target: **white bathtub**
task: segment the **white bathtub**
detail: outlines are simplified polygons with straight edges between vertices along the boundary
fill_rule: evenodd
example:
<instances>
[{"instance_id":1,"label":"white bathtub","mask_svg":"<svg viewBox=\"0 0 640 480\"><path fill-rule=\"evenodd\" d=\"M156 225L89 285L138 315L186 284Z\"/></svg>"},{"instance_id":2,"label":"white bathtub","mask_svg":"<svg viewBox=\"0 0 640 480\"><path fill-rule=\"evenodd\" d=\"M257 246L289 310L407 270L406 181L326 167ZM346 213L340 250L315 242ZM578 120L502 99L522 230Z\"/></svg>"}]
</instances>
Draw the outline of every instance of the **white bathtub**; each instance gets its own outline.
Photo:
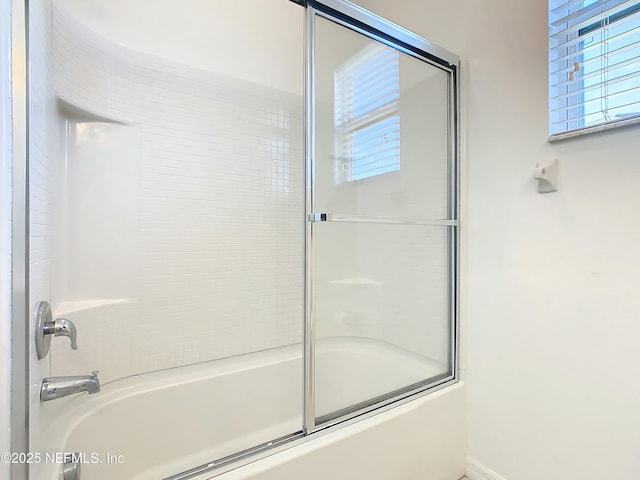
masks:
<instances>
[{"instance_id":1,"label":"white bathtub","mask_svg":"<svg viewBox=\"0 0 640 480\"><path fill-rule=\"evenodd\" d=\"M252 446L301 430L302 391L300 346L279 349L128 378L105 385L99 394L89 396L84 394L51 402L43 412L44 417L55 418L47 427L38 450L43 453L78 452L83 453L82 480L159 480ZM219 480L269 480L319 479L415 480L456 480L463 475L465 448L464 413L464 384L458 383L363 420L314 434L292 447L218 476ZM318 347L317 403L322 414L407 384L425 374L425 364L383 345L354 339L321 343ZM31 478L35 480L60 480L60 466L49 462L33 465ZM197 478L206 480L218 472L214 471ZM285 383L282 378L296 379Z\"/></svg>"}]
</instances>

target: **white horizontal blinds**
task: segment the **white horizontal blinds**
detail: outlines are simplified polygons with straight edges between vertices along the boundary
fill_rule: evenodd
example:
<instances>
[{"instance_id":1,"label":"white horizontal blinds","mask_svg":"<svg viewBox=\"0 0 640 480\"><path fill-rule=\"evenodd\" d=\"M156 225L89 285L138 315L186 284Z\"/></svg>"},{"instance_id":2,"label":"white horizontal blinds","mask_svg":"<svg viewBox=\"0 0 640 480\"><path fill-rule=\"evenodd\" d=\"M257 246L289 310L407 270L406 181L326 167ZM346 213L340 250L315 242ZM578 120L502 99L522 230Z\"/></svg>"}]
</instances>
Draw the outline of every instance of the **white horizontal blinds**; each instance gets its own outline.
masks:
<instances>
[{"instance_id":1,"label":"white horizontal blinds","mask_svg":"<svg viewBox=\"0 0 640 480\"><path fill-rule=\"evenodd\" d=\"M549 0L550 53L549 62L550 130L551 135L628 119L640 115L640 0Z\"/></svg>"},{"instance_id":2,"label":"white horizontal blinds","mask_svg":"<svg viewBox=\"0 0 640 480\"><path fill-rule=\"evenodd\" d=\"M341 182L358 180L395 171L400 169L400 120L398 112L399 100L399 52L380 44L370 44L353 56L336 70L334 77L335 101L334 111L336 164L336 181Z\"/></svg>"}]
</instances>

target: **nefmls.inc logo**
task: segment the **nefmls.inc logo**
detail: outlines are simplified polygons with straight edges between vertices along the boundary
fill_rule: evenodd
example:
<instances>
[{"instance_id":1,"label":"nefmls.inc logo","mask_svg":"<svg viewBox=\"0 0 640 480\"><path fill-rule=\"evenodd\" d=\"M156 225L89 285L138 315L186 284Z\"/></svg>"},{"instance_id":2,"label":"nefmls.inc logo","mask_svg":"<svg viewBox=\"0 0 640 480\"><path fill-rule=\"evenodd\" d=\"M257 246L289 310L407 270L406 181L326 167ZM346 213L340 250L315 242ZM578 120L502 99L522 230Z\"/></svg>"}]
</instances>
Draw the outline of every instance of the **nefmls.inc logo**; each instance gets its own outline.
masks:
<instances>
[{"instance_id":1,"label":"nefmls.inc logo","mask_svg":"<svg viewBox=\"0 0 640 480\"><path fill-rule=\"evenodd\" d=\"M106 453L103 455L97 452L57 452L53 453L47 453L47 457L46 461L49 463L64 463L87 464L100 464L104 463L113 464L120 464L124 463L124 455L113 454L111 453Z\"/></svg>"},{"instance_id":2,"label":"nefmls.inc logo","mask_svg":"<svg viewBox=\"0 0 640 480\"><path fill-rule=\"evenodd\" d=\"M98 452L48 452L46 462L49 463L58 463L95 464L99 464L103 462Z\"/></svg>"}]
</instances>

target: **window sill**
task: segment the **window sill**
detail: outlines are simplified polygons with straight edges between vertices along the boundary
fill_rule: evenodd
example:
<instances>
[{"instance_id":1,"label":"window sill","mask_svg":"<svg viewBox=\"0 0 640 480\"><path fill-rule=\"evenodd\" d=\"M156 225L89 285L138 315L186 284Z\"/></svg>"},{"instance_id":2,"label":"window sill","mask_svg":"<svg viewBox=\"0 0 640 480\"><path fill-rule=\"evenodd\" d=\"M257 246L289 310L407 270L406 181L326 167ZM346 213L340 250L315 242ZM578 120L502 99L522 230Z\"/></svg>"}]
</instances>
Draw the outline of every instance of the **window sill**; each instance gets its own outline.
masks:
<instances>
[{"instance_id":1,"label":"window sill","mask_svg":"<svg viewBox=\"0 0 640 480\"><path fill-rule=\"evenodd\" d=\"M550 143L556 142L579 136L590 134L628 126L631 125L640 124L640 115L632 118L617 120L591 127L588 127L574 130L549 136L547 141Z\"/></svg>"}]
</instances>

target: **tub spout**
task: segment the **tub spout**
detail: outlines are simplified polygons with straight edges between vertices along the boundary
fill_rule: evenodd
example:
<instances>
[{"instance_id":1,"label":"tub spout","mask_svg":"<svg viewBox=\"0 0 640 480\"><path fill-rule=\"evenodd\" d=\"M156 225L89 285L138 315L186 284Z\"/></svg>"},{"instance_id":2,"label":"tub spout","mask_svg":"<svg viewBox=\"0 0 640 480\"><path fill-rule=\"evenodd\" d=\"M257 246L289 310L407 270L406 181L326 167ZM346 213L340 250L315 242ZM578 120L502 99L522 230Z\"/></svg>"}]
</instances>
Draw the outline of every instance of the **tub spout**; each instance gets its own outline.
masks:
<instances>
[{"instance_id":1,"label":"tub spout","mask_svg":"<svg viewBox=\"0 0 640 480\"><path fill-rule=\"evenodd\" d=\"M84 392L91 394L100 392L100 383L97 375L99 371L94 371L91 375L75 376L52 377L44 378L41 386L40 399L43 402L52 400L74 394Z\"/></svg>"},{"instance_id":2,"label":"tub spout","mask_svg":"<svg viewBox=\"0 0 640 480\"><path fill-rule=\"evenodd\" d=\"M62 468L62 480L81 480L81 463L77 460L82 455L79 453L70 453L68 452L64 454L64 462Z\"/></svg>"}]
</instances>

